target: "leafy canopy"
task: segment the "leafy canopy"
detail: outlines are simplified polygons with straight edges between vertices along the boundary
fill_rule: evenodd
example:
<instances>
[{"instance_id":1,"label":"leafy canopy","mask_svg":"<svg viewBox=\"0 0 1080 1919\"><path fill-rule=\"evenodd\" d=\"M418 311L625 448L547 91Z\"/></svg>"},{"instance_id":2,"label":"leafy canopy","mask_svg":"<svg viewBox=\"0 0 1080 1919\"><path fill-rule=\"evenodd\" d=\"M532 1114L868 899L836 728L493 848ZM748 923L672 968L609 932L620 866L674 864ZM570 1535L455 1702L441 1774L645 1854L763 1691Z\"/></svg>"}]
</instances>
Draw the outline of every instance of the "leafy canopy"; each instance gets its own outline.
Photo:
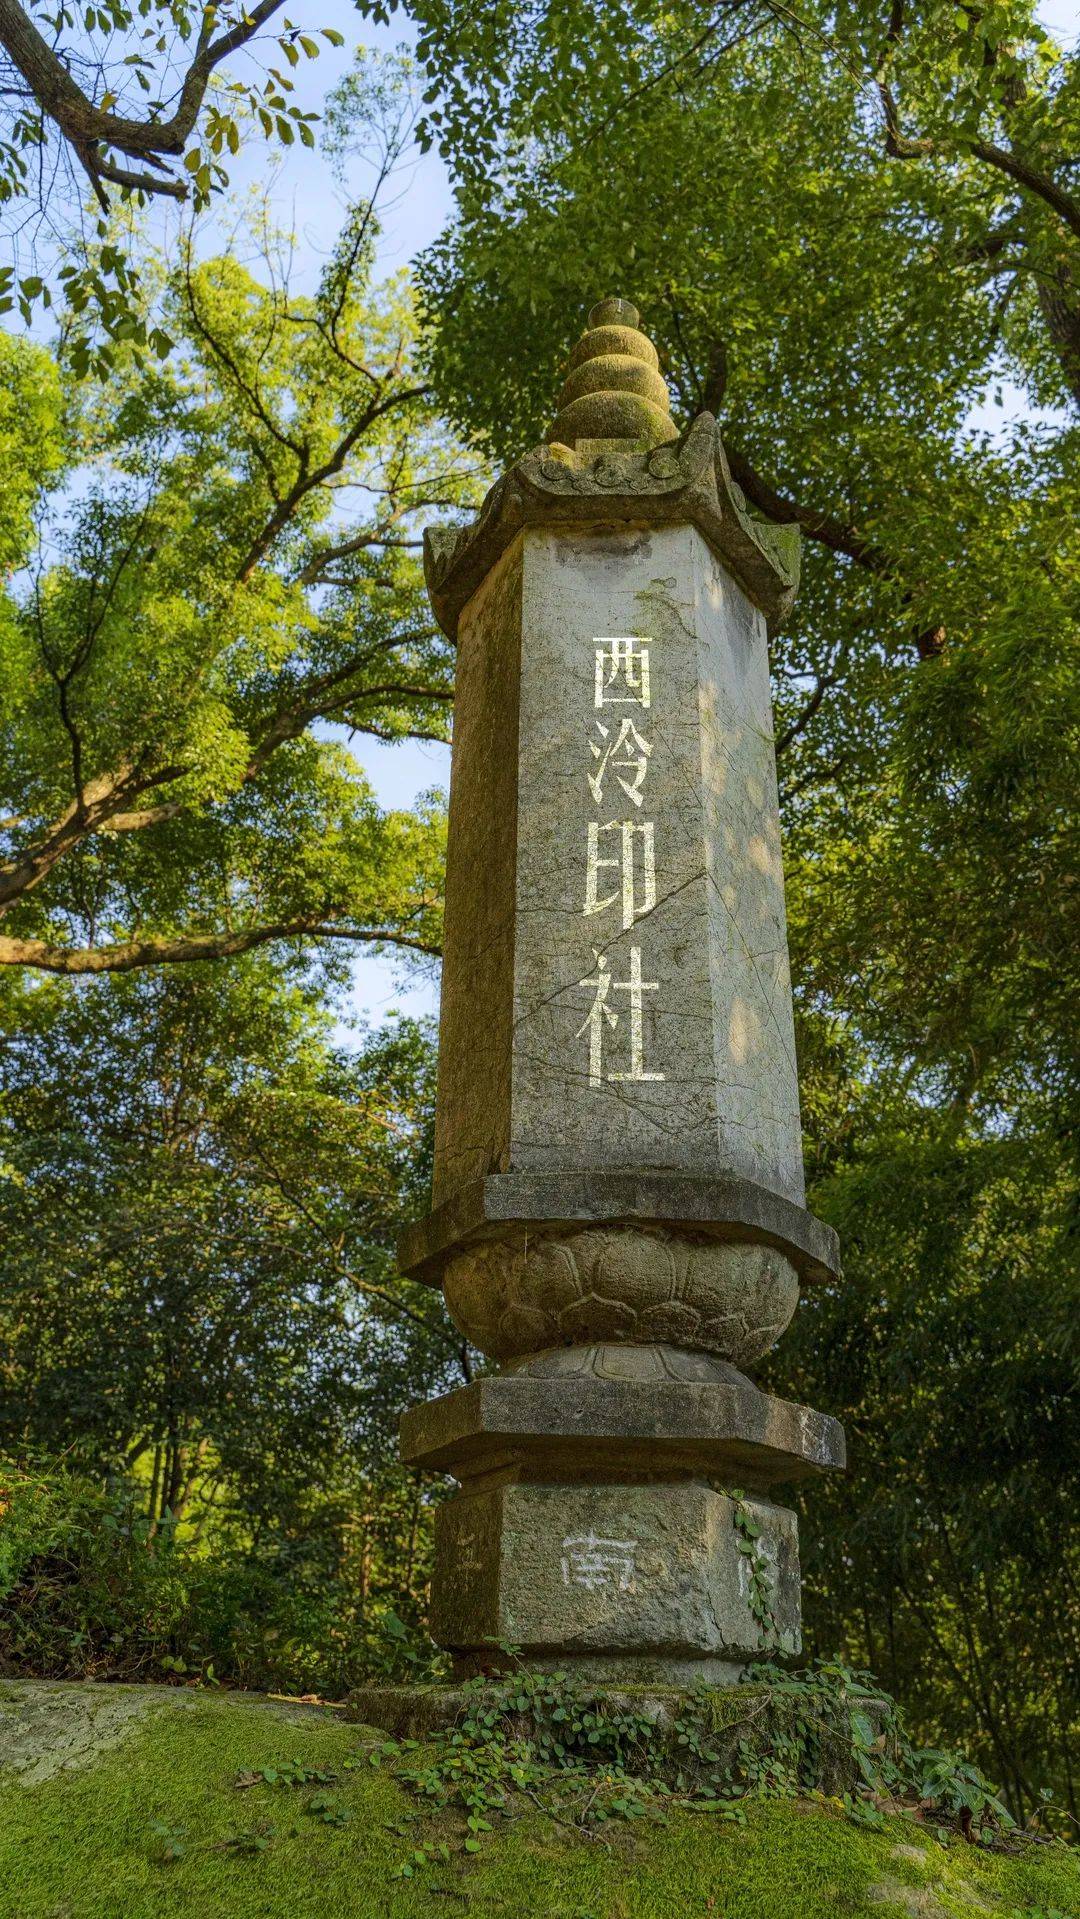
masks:
<instances>
[{"instance_id":1,"label":"leafy canopy","mask_svg":"<svg viewBox=\"0 0 1080 1919\"><path fill-rule=\"evenodd\" d=\"M506 461L545 437L561 365L592 300L612 292L633 298L659 346L681 424L704 408L717 414L734 476L755 508L803 527L805 575L793 617L771 653L810 1203L842 1229L844 1282L809 1294L768 1368L775 1388L838 1413L850 1434L852 1469L837 1486L807 1495L803 1529L808 1635L884 1673L932 1739L970 1739L1017 1809L1031 1809L1039 1782L1054 1779L1076 1816L1077 1619L1068 1494L1080 1457L1075 1418L1077 1046L1075 771L1078 750L1080 285L1075 186L1077 71L1021 8L812 11L667 7L463 7L416 0L433 93L428 124L456 169L457 218L420 264L433 376L454 418Z\"/></svg>"},{"instance_id":2,"label":"leafy canopy","mask_svg":"<svg viewBox=\"0 0 1080 1919\"><path fill-rule=\"evenodd\" d=\"M341 47L344 36L334 28L296 25L281 13L284 0L262 0L250 7L221 0L195 7L186 0L112 0L76 7L63 0L2 0L0 7L0 204L11 260L0 268L0 313L18 306L28 322L35 304L52 305L51 278L64 289L69 306L102 324L107 334L167 349L167 336L145 327L138 308L139 268L113 234L109 217L114 200L141 206L156 198L191 202L197 213L228 186L228 165L244 138L261 136L280 145L314 147L313 114L296 104L294 71L319 55L323 43ZM96 247L89 257L66 258L66 227L77 220L80 190L89 184L97 204ZM50 256L25 272L26 252Z\"/></svg>"},{"instance_id":3,"label":"leafy canopy","mask_svg":"<svg viewBox=\"0 0 1080 1919\"><path fill-rule=\"evenodd\" d=\"M273 234L262 231L257 269L231 255L200 263L189 245L161 276L160 309L181 347L163 370L127 352L107 376L87 382L60 423L53 372L36 349L8 344L15 398L2 422L21 472L44 480L32 531L28 478L6 534L20 533L19 565L0 608L0 728L5 787L0 805L0 963L75 973L232 955L272 939L390 941L427 955L437 952L442 838L438 813L381 813L339 730L385 739L446 737L451 694L451 651L431 620L418 567L418 517L466 497L470 480L463 457L437 421L416 362L416 329L408 284L373 285L374 212L366 203L353 210L314 294L293 293Z\"/></svg>"},{"instance_id":4,"label":"leafy canopy","mask_svg":"<svg viewBox=\"0 0 1080 1919\"><path fill-rule=\"evenodd\" d=\"M384 1473L393 1458L397 1416L411 1395L435 1392L460 1375L460 1340L447 1322L439 1293L397 1277L392 1249L397 1230L424 1202L429 1180L433 1052L425 1029L397 1020L352 1047L334 1042L316 978L259 950L214 973L183 967L78 981L42 981L4 998L0 1125L0 1224L5 1250L0 1306L5 1356L3 1443L63 1452L92 1472L139 1476L152 1524L215 1504L280 1527L306 1505L313 1482L327 1490Z\"/></svg>"}]
</instances>

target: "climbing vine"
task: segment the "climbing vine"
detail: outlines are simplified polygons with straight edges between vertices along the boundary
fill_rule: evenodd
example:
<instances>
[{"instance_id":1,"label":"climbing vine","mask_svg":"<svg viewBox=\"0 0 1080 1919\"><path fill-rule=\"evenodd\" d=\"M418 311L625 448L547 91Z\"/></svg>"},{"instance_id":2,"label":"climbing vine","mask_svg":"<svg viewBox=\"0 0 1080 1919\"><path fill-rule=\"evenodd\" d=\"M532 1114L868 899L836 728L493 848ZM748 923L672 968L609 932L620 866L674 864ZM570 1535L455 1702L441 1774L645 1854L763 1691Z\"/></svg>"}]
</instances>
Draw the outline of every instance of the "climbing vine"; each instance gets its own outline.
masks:
<instances>
[{"instance_id":1,"label":"climbing vine","mask_svg":"<svg viewBox=\"0 0 1080 1919\"><path fill-rule=\"evenodd\" d=\"M408 1879L456 1849L477 1853L487 1836L530 1809L598 1844L612 1821L666 1823L672 1806L742 1824L752 1800L796 1796L831 1800L856 1823L880 1827L890 1812L928 1824L942 1846L958 1837L999 1850L1047 1840L1019 1831L987 1780L957 1754L917 1749L910 1743L897 1707L868 1677L832 1660L794 1675L768 1663L748 1668L743 1686L651 1694L644 1688L599 1692L565 1675L522 1670L469 1682L457 1721L419 1740L381 1741L369 1750L368 1763L388 1767L414 1793L418 1811L396 1829L409 1844L395 1875ZM411 1823L436 1810L459 1815L459 1838L423 1839ZM756 1535L739 1533L754 1552Z\"/></svg>"},{"instance_id":2,"label":"climbing vine","mask_svg":"<svg viewBox=\"0 0 1080 1919\"><path fill-rule=\"evenodd\" d=\"M737 1548L746 1563L748 1578L747 1603L759 1628L762 1650L781 1649L781 1640L775 1608L775 1575L761 1541L761 1529L742 1491L732 1490L727 1495L733 1505L733 1525ZM793 1642L782 1650L795 1650Z\"/></svg>"},{"instance_id":3,"label":"climbing vine","mask_svg":"<svg viewBox=\"0 0 1080 1919\"><path fill-rule=\"evenodd\" d=\"M451 1689L416 1688L410 1707L422 1737L391 1739L359 1727L356 1747L327 1768L285 1756L239 1770L231 1784L253 1813L225 1837L208 1837L159 1820L152 1828L152 1858L168 1868L201 1851L253 1856L320 1828L328 1842L355 1817L348 1775L384 1767L412 1799L388 1827L401 1845L391 1876L404 1881L484 1850L519 1817L539 1815L586 1843L607 1847L612 1825L636 1822L666 1826L673 1811L747 1825L750 1806L761 1800L807 1798L861 1825L881 1827L889 1815L908 1817L945 1848L959 1841L1009 1852L1060 1843L1033 1825L1020 1832L984 1777L957 1754L919 1749L910 1743L897 1707L867 1675L827 1660L794 1674L767 1662L749 1668L742 1684L724 1688L597 1689L563 1673L542 1673L519 1666L511 1649L502 1648L512 1670ZM425 1700L436 1723L423 1726Z\"/></svg>"}]
</instances>

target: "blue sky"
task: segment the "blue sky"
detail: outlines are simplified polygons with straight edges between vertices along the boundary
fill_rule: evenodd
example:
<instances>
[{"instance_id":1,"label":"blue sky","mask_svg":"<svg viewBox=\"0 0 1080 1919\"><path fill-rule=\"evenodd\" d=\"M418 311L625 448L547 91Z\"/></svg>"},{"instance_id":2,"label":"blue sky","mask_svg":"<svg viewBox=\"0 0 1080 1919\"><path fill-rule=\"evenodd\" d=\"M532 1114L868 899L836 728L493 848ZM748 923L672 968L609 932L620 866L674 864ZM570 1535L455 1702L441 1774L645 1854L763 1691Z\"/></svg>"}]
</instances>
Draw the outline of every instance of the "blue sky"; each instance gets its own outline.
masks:
<instances>
[{"instance_id":1,"label":"blue sky","mask_svg":"<svg viewBox=\"0 0 1080 1919\"><path fill-rule=\"evenodd\" d=\"M315 279L339 231L349 197L357 198L367 183L361 168L347 196L320 151L269 147L256 137L245 143L231 167L231 193L242 196L248 188L267 192L281 226L296 234L297 284ZM378 264L385 275L404 267L440 232L452 210L452 195L445 167L435 152L412 155L381 200L384 211ZM294 73L297 105L318 112L329 90L349 69L356 43L389 51L410 43L409 22L400 15L387 30L359 21L351 0L317 0L311 11L321 26L338 29L346 38L339 50L324 43L318 61L303 63ZM354 739L349 746L369 777L382 806L411 807L419 795L437 786L449 790L450 749L418 741L389 746L373 740ZM438 1014L438 987L432 980L418 976L409 963L364 952L353 960L352 1012L377 1025L395 1009L418 1017ZM213 246L211 226L204 228L204 244Z\"/></svg>"},{"instance_id":2,"label":"blue sky","mask_svg":"<svg viewBox=\"0 0 1080 1919\"><path fill-rule=\"evenodd\" d=\"M255 138L245 145L232 167L233 189L267 188L281 225L296 233L296 265L301 276L315 278L339 228L347 198L321 153L294 147L283 155ZM385 202L380 264L386 274L405 266L438 234L452 211L452 195L445 167L435 152L413 157L399 171L389 203ZM386 51L410 43L410 22L399 14L386 29L359 21L352 0L321 0L315 9L320 25L341 31L346 44L339 50L325 44L320 58L297 69L297 104L317 113L330 87L348 71L357 42ZM352 745L383 806L410 807L421 792L449 784L449 749L410 741L390 747L374 741L356 741ZM353 1012L376 1024L394 1009L417 1015L437 1013L438 989L431 981L411 977L399 961L364 954L354 962ZM1070 45L1080 34L1080 0L1048 0L1039 10L1044 26L1059 40ZM990 405L976 416L976 424L993 429L1025 410L1022 395L1006 390L1004 412ZM364 187L363 170L351 184L353 198Z\"/></svg>"}]
</instances>

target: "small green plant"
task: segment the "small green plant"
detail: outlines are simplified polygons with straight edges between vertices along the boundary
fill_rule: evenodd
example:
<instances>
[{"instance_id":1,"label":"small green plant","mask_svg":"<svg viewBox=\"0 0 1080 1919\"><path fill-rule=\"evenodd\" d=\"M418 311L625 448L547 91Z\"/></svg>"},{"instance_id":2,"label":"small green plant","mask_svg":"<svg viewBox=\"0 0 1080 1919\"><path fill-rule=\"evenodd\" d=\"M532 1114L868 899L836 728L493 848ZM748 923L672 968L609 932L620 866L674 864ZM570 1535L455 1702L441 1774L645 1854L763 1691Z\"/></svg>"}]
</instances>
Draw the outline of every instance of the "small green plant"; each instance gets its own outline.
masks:
<instances>
[{"instance_id":1,"label":"small green plant","mask_svg":"<svg viewBox=\"0 0 1080 1919\"><path fill-rule=\"evenodd\" d=\"M763 1650L778 1646L780 1638L774 1604L775 1587L772 1571L761 1543L761 1529L741 1491L733 1490L728 1495L733 1503L733 1523L737 1547L747 1566L748 1578L748 1604L761 1633Z\"/></svg>"},{"instance_id":2,"label":"small green plant","mask_svg":"<svg viewBox=\"0 0 1080 1919\"><path fill-rule=\"evenodd\" d=\"M1002 1912L1001 1919L1069 1919L1069 1915L1057 1907L1026 1906L1022 1908L1014 1907Z\"/></svg>"},{"instance_id":3,"label":"small green plant","mask_svg":"<svg viewBox=\"0 0 1080 1919\"><path fill-rule=\"evenodd\" d=\"M276 1833L276 1828L271 1824L264 1824L248 1830L242 1830L228 1836L212 1849L243 1857L254 1857L268 1850Z\"/></svg>"},{"instance_id":4,"label":"small green plant","mask_svg":"<svg viewBox=\"0 0 1080 1919\"><path fill-rule=\"evenodd\" d=\"M174 1863L186 1857L189 1851L185 1828L175 1827L164 1821L154 1820L150 1828L153 1840L153 1855L160 1863Z\"/></svg>"},{"instance_id":5,"label":"small green plant","mask_svg":"<svg viewBox=\"0 0 1080 1919\"><path fill-rule=\"evenodd\" d=\"M335 1772L306 1767L295 1759L275 1759L268 1764L257 1769L246 1769L238 1773L235 1784L240 1790L261 1784L286 1787L314 1784L325 1785L335 1783L338 1776Z\"/></svg>"},{"instance_id":6,"label":"small green plant","mask_svg":"<svg viewBox=\"0 0 1080 1919\"><path fill-rule=\"evenodd\" d=\"M272 1823L264 1822L248 1829L241 1829L220 1840L193 1845L188 1840L186 1829L174 1827L163 1821L154 1821L150 1827L153 1839L152 1856L157 1863L170 1865L185 1860L193 1854L215 1852L230 1854L241 1857L255 1856L267 1851L278 1830Z\"/></svg>"},{"instance_id":7,"label":"small green plant","mask_svg":"<svg viewBox=\"0 0 1080 1919\"><path fill-rule=\"evenodd\" d=\"M732 1520L737 1548L746 1565L748 1579L747 1602L760 1632L760 1651L787 1654L796 1651L796 1640L790 1632L781 1633L775 1607L776 1580L774 1567L767 1555L762 1539L762 1530L744 1493L737 1489L724 1489L733 1506Z\"/></svg>"},{"instance_id":8,"label":"small green plant","mask_svg":"<svg viewBox=\"0 0 1080 1919\"><path fill-rule=\"evenodd\" d=\"M390 1765L424 1810L457 1814L457 1850L476 1854L488 1835L526 1811L536 1810L586 1840L603 1845L608 1824L644 1820L665 1824L671 1805L741 1824L748 1800L832 1793L835 1803L858 1825L882 1826L887 1812L915 1817L941 1835L992 1845L1017 1838L1008 1812L982 1775L956 1754L918 1750L908 1739L897 1708L869 1677L834 1661L823 1661L798 1674L759 1664L745 1674L751 1688L742 1696L702 1688L689 1694L676 1712L661 1713L648 1696L597 1692L561 1673L544 1674L517 1667L501 1677L472 1680L457 1724L433 1734L423 1747L417 1740L381 1741L366 1753L369 1766ZM394 1828L410 1845L395 1874L407 1879L447 1858L447 1841L420 1843L401 1822Z\"/></svg>"},{"instance_id":9,"label":"small green plant","mask_svg":"<svg viewBox=\"0 0 1080 1919\"><path fill-rule=\"evenodd\" d=\"M305 1812L325 1825L339 1828L349 1823L352 1817L352 1810L342 1802L339 1796L332 1793L324 1792L313 1795L307 1802Z\"/></svg>"}]
</instances>

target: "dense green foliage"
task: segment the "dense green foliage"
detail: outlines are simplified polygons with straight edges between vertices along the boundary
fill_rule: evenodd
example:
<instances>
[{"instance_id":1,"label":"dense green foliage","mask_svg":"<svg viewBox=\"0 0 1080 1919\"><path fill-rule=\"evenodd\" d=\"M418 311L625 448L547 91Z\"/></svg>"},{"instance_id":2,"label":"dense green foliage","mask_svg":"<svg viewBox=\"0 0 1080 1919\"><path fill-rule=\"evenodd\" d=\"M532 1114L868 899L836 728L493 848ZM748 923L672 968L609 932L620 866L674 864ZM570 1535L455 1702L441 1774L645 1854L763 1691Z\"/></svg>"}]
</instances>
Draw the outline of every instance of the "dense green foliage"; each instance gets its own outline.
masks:
<instances>
[{"instance_id":1,"label":"dense green foliage","mask_svg":"<svg viewBox=\"0 0 1080 1919\"><path fill-rule=\"evenodd\" d=\"M396 1419L410 1399L460 1382L466 1358L434 1292L396 1279L393 1237L429 1185L430 1042L416 1025L394 1021L359 1049L336 1047L309 993L261 951L216 976L199 967L35 987L13 1008L0 1113L0 1228L4 1243L0 1380L4 1443L36 1458L49 1450L97 1481L11 1474L20 1495L0 1517L0 1556L25 1537L18 1581L0 1601L0 1660L9 1670L125 1676L160 1675L164 1658L237 1681L340 1693L382 1661L380 1618L388 1605L414 1624L422 1611L430 1555L430 1494L395 1464Z\"/></svg>"},{"instance_id":2,"label":"dense green foliage","mask_svg":"<svg viewBox=\"0 0 1080 1919\"><path fill-rule=\"evenodd\" d=\"M120 1908L132 1919L172 1919L227 1911L231 1919L366 1919L443 1914L452 1902L480 1915L542 1913L567 1919L671 1919L671 1914L716 1912L726 1919L889 1919L913 1908L975 1919L992 1905L1006 1919L1058 1919L1077 1905L1076 1859L1064 1850L1030 1849L1010 1858L958 1843L945 1848L906 1821L887 1820L880 1831L854 1825L839 1809L773 1800L751 1805L741 1826L675 1809L667 1826L640 1822L605 1843L585 1843L531 1808L473 1856L461 1853L465 1822L450 1813L420 1820L395 1772L366 1763L377 1734L315 1717L285 1721L279 1708L205 1694L181 1708L164 1707L84 1767L27 1786L0 1776L0 1877L19 1919L45 1919L63 1908L75 1919L110 1919ZM430 1839L453 1846L449 1861L409 1881L394 1877L408 1849Z\"/></svg>"},{"instance_id":3,"label":"dense green foliage","mask_svg":"<svg viewBox=\"0 0 1080 1919\"><path fill-rule=\"evenodd\" d=\"M704 406L718 413L734 476L756 507L803 525L805 574L794 616L772 645L778 750L811 1203L842 1230L844 1284L809 1298L766 1369L773 1383L845 1419L853 1465L842 1485L807 1499L804 1539L812 1642L876 1667L933 1738L968 1738L1020 1807L1049 1776L1079 1812L1073 1753L1080 1724L1078 1560L1069 1489L1080 1471L1076 1394L1078 1100L1075 779L1080 731L1080 568L1075 401L1080 395L1080 210L1074 193L1078 69L1033 26L1029 9L894 8L788 17L753 7L702 18L694 8L459 7L417 0L423 55L438 86L429 121L458 177L458 218L421 263L435 380L454 417L506 460L544 436L560 365L592 299L612 291L636 300L659 347L682 423ZM991 425L986 402L1004 386L1007 405Z\"/></svg>"},{"instance_id":4,"label":"dense green foliage","mask_svg":"<svg viewBox=\"0 0 1080 1919\"><path fill-rule=\"evenodd\" d=\"M0 1016L1 1439L14 1450L64 1446L114 1516L115 1569L142 1552L131 1615L117 1626L76 1518L58 1555L40 1541L21 1563L7 1658L43 1671L160 1669L161 1657L333 1691L373 1660L378 1606L422 1613L427 1509L390 1460L395 1412L469 1368L436 1302L393 1278L392 1234L427 1188L428 1042L402 1025L351 1050L326 1028L351 940L438 952L440 811L383 814L332 726L391 739L446 736L453 663L425 608L413 546L420 518L465 504L474 483L461 441L502 462L544 437L564 356L595 297L631 296L661 349L679 420L716 412L735 478L755 507L804 529L804 586L772 657L811 1204L842 1231L844 1282L811 1294L766 1370L770 1383L845 1420L852 1470L803 1501L808 1639L879 1672L925 1741L969 1746L1023 1814L1046 1783L1080 1818L1080 1563L1070 1495L1080 1473L1076 827L1080 607L1078 65L1046 40L1027 5L787 11L682 5L411 0L431 89L426 137L441 142L457 183L457 218L421 263L421 327L407 285L374 286L372 209L356 208L314 294L291 293L266 236L263 264L146 257L140 311L179 343L160 369L125 349L78 391L42 350L3 342L0 657ZM339 145L375 96L363 65L330 114Z\"/></svg>"},{"instance_id":5,"label":"dense green foliage","mask_svg":"<svg viewBox=\"0 0 1080 1919\"><path fill-rule=\"evenodd\" d=\"M414 1491L390 1473L363 1480L359 1459L349 1487L314 1493L306 1505L253 1528L238 1508L210 1528L149 1519L139 1493L126 1486L105 1490L70 1470L35 1469L0 1460L0 1671L54 1678L219 1682L337 1698L364 1678L399 1678L435 1668L417 1628L418 1603L429 1569L430 1533Z\"/></svg>"},{"instance_id":6,"label":"dense green foliage","mask_svg":"<svg viewBox=\"0 0 1080 1919\"><path fill-rule=\"evenodd\" d=\"M105 378L73 390L62 422L55 401L55 374L37 351L7 348L17 373L3 427L26 490L4 532L15 576L0 603L0 965L79 973L233 955L271 939L393 941L429 955L438 951L441 821L433 815L380 812L356 763L320 721L382 738L445 737L451 692L450 653L422 598L414 516L462 497L462 458L434 417L414 364L415 328L407 285L372 286L375 213L367 202L353 209L314 295L293 294L272 232L253 236L264 256L259 271L231 256L198 262L187 243L172 271L157 261L158 301L181 344L162 372L129 353ZM30 532L26 508L53 477Z\"/></svg>"},{"instance_id":7,"label":"dense green foliage","mask_svg":"<svg viewBox=\"0 0 1080 1919\"><path fill-rule=\"evenodd\" d=\"M229 168L244 136L277 144L314 146L313 114L296 103L294 70L318 56L324 44L343 45L339 30L280 21L268 42L263 36L284 0L259 0L249 9L221 0L197 9L182 0L115 0L77 10L45 0L11 1L0 15L0 240L7 258L0 266L0 314L17 306L26 321L60 289L74 323L69 347L79 371L110 364L111 343L129 342L165 358L173 342L161 326L149 321L140 297L140 272L109 217L115 203L143 206L156 197L206 206L228 186ZM64 241L81 230L94 235L91 247L73 250ZM92 220L80 205L90 190L96 203Z\"/></svg>"},{"instance_id":8,"label":"dense green foliage","mask_svg":"<svg viewBox=\"0 0 1080 1919\"><path fill-rule=\"evenodd\" d=\"M424 1804L461 1809L477 1851L480 1835L517 1816L523 1796L540 1805L549 1816L587 1836L641 1819L664 1824L671 1806L686 1807L743 1825L755 1801L829 1794L857 1824L882 1829L885 1812L901 1810L933 1828L940 1844L959 1834L971 1844L1015 1849L1022 1835L983 1777L956 1754L914 1748L894 1703L867 1678L832 1662L820 1662L804 1673L790 1673L768 1664L749 1667L738 1687L649 1695L645 1689L599 1690L567 1673L516 1670L499 1679L474 1678L464 1689L455 1721L427 1731L429 1751L415 1752L416 1741L388 1742L377 1757L391 1759ZM430 1845L413 1851L404 1873L435 1864L439 1850Z\"/></svg>"},{"instance_id":9,"label":"dense green foliage","mask_svg":"<svg viewBox=\"0 0 1080 1919\"><path fill-rule=\"evenodd\" d=\"M429 1391L459 1365L459 1346L434 1292L395 1279L394 1232L422 1203L429 1175L430 1051L421 1028L395 1021L359 1050L334 1048L308 997L261 953L217 976L192 968L34 990L8 1043L4 1105L0 1110L0 1210L5 1248L5 1405L9 1435L36 1449L50 1446L95 1469L148 1468L148 1517L183 1517L196 1484L205 1502L219 1480L242 1487L249 1512L275 1511L309 1498L316 1459L326 1487L361 1448L382 1459L396 1406L424 1380Z\"/></svg>"}]
</instances>

